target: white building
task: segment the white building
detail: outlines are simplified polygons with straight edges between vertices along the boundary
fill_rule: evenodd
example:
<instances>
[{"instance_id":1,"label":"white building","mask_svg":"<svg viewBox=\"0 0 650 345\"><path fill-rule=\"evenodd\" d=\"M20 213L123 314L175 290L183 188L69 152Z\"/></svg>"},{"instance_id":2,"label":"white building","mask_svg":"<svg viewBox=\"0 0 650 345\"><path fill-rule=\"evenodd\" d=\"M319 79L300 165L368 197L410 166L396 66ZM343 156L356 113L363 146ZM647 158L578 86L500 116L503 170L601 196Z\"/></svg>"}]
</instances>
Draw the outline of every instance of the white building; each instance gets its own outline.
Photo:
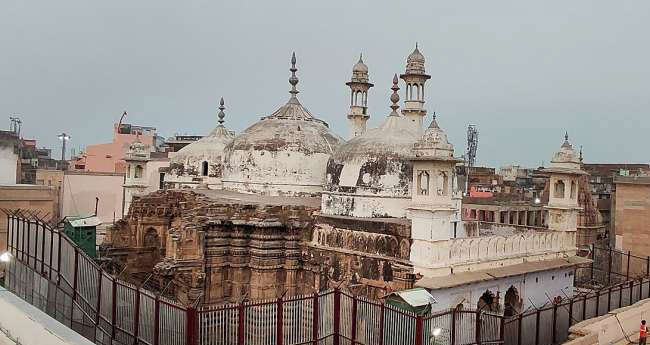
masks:
<instances>
[{"instance_id":1,"label":"white building","mask_svg":"<svg viewBox=\"0 0 650 345\"><path fill-rule=\"evenodd\" d=\"M151 147L137 140L130 145L126 155L125 154L126 169L123 187L124 193L123 215L127 214L133 197L155 191L161 189L165 178L165 173L160 171L169 166L169 159L165 156L151 151Z\"/></svg>"},{"instance_id":2,"label":"white building","mask_svg":"<svg viewBox=\"0 0 650 345\"><path fill-rule=\"evenodd\" d=\"M0 131L0 185L7 184L15 184L19 181L18 175L20 164L19 150L20 142L19 138L12 132Z\"/></svg>"}]
</instances>

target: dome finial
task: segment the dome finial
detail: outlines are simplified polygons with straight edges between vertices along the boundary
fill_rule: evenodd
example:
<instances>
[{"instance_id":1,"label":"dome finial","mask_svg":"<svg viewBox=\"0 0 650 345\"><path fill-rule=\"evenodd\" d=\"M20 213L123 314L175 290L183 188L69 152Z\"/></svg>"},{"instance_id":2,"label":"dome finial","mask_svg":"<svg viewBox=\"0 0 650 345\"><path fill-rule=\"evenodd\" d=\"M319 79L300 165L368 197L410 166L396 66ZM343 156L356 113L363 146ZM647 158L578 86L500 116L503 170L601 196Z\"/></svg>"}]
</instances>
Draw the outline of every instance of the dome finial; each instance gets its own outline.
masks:
<instances>
[{"instance_id":1,"label":"dome finial","mask_svg":"<svg viewBox=\"0 0 650 345\"><path fill-rule=\"evenodd\" d=\"M220 102L218 117L220 119L218 120L219 126L223 126L224 122L225 113L224 112L225 107L224 106L224 101L223 97L221 97Z\"/></svg>"},{"instance_id":2,"label":"dome finial","mask_svg":"<svg viewBox=\"0 0 650 345\"><path fill-rule=\"evenodd\" d=\"M295 65L296 65L296 59L295 52L293 52L292 55L291 61L292 67L291 65L290 71L292 72L292 76L290 77L289 82L292 86L292 88L290 91L291 94L294 99L299 92L296 88L296 84L297 85L299 81L295 73L296 73L297 69Z\"/></svg>"},{"instance_id":3,"label":"dome finial","mask_svg":"<svg viewBox=\"0 0 650 345\"><path fill-rule=\"evenodd\" d=\"M567 143L569 139L568 132L569 131L565 131L565 140Z\"/></svg>"},{"instance_id":4,"label":"dome finial","mask_svg":"<svg viewBox=\"0 0 650 345\"><path fill-rule=\"evenodd\" d=\"M362 54L363 53L360 53L360 57L358 62L361 63L363 63Z\"/></svg>"},{"instance_id":5,"label":"dome finial","mask_svg":"<svg viewBox=\"0 0 650 345\"><path fill-rule=\"evenodd\" d=\"M393 86L390 88L394 91L390 98L392 105L389 107L393 110L392 111L389 116L398 116L400 115L396 112L399 107L398 103L400 99L399 97L398 90L400 89L398 85L398 79L397 74L395 74L393 80Z\"/></svg>"},{"instance_id":6,"label":"dome finial","mask_svg":"<svg viewBox=\"0 0 650 345\"><path fill-rule=\"evenodd\" d=\"M581 144L579 152L579 160L582 164L583 160L583 148Z\"/></svg>"},{"instance_id":7,"label":"dome finial","mask_svg":"<svg viewBox=\"0 0 650 345\"><path fill-rule=\"evenodd\" d=\"M418 48L418 43L416 40L415 47L416 51Z\"/></svg>"}]
</instances>

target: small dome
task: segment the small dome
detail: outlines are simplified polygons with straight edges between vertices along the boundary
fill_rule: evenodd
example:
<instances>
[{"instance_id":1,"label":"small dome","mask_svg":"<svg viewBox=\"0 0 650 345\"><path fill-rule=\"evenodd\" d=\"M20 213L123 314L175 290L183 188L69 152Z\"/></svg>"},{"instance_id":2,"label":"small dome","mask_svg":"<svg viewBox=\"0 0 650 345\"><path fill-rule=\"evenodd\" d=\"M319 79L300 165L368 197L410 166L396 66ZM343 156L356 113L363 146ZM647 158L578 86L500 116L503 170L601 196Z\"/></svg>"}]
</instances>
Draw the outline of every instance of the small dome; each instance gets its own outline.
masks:
<instances>
[{"instance_id":1,"label":"small dome","mask_svg":"<svg viewBox=\"0 0 650 345\"><path fill-rule=\"evenodd\" d=\"M359 60L353 67L352 73L351 82L366 83L370 82L369 81L368 68L366 64L362 61L362 56L360 56Z\"/></svg>"},{"instance_id":2,"label":"small dome","mask_svg":"<svg viewBox=\"0 0 650 345\"><path fill-rule=\"evenodd\" d=\"M196 176L203 175L204 166L204 162L207 162L209 168L207 172L207 177L221 177L222 173L222 159L224 147L234 139L234 133L228 130L224 125L224 102L222 97L220 104L218 118L219 125L215 128L206 136L184 147L174 154L170 160L171 174L176 176L187 175Z\"/></svg>"},{"instance_id":3,"label":"small dome","mask_svg":"<svg viewBox=\"0 0 650 345\"><path fill-rule=\"evenodd\" d=\"M550 164L550 170L554 169L556 170L577 171L581 171L581 162L579 156L573 148L569 141L567 132L565 135L565 140L558 151L554 154Z\"/></svg>"},{"instance_id":4,"label":"small dome","mask_svg":"<svg viewBox=\"0 0 650 345\"><path fill-rule=\"evenodd\" d=\"M417 44L414 50L407 58L406 74L425 74L425 58L423 54L419 50Z\"/></svg>"},{"instance_id":5,"label":"small dome","mask_svg":"<svg viewBox=\"0 0 650 345\"><path fill-rule=\"evenodd\" d=\"M436 121L435 114L430 125L426 130L423 136L415 143L414 148L415 157L416 159L420 158L446 160L453 160L453 154L454 150L453 145L449 143L446 133L439 127Z\"/></svg>"}]
</instances>

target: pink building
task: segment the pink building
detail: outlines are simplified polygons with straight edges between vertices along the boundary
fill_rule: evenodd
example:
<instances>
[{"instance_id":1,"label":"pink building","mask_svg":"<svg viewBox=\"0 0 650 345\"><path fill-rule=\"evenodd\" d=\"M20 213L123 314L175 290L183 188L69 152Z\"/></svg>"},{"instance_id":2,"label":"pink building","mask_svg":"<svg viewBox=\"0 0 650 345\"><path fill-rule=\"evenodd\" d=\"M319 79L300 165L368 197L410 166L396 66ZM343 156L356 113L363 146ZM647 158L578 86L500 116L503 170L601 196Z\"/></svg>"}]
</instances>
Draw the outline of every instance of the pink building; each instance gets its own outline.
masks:
<instances>
[{"instance_id":1,"label":"pink building","mask_svg":"<svg viewBox=\"0 0 650 345\"><path fill-rule=\"evenodd\" d=\"M156 151L162 139L157 136L155 127L146 127L127 124L121 124L118 129L118 124L114 124L113 138L112 142L103 144L88 145L80 157L73 159L70 165L72 170L80 170L92 172L100 172L125 173L125 164L124 157L130 146L137 138L144 144L149 145Z\"/></svg>"}]
</instances>

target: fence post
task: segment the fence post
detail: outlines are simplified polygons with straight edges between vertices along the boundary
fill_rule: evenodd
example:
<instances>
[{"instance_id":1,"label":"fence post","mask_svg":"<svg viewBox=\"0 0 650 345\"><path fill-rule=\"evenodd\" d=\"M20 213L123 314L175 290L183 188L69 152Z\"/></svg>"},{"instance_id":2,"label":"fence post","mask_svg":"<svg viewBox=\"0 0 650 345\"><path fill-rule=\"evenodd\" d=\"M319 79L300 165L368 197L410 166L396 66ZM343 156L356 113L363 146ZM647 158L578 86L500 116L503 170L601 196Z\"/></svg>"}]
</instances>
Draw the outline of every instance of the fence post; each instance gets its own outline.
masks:
<instances>
[{"instance_id":1,"label":"fence post","mask_svg":"<svg viewBox=\"0 0 650 345\"><path fill-rule=\"evenodd\" d=\"M647 256L646 261L646 276L650 276L650 256Z\"/></svg>"},{"instance_id":2,"label":"fence post","mask_svg":"<svg viewBox=\"0 0 650 345\"><path fill-rule=\"evenodd\" d=\"M540 327L540 316L541 312L540 309L537 309L536 312L536 324L535 329L535 345L539 345Z\"/></svg>"},{"instance_id":3,"label":"fence post","mask_svg":"<svg viewBox=\"0 0 650 345\"><path fill-rule=\"evenodd\" d=\"M582 317L582 321L586 320L586 315L587 299L588 293L584 296L583 300Z\"/></svg>"},{"instance_id":4,"label":"fence post","mask_svg":"<svg viewBox=\"0 0 650 345\"><path fill-rule=\"evenodd\" d=\"M73 246L74 250L74 263L73 284L73 290L71 308L71 321L73 317L74 307L74 302L75 302L77 298L78 276L78 269L79 265L78 258L79 254L77 248Z\"/></svg>"},{"instance_id":5,"label":"fence post","mask_svg":"<svg viewBox=\"0 0 650 345\"><path fill-rule=\"evenodd\" d=\"M7 214L7 232L6 236L7 250L11 253L13 254L13 241L12 243L13 237L13 229L11 225L12 224L13 216Z\"/></svg>"},{"instance_id":6,"label":"fence post","mask_svg":"<svg viewBox=\"0 0 650 345\"><path fill-rule=\"evenodd\" d=\"M523 317L523 313L519 313L518 318L519 316L518 323L518 328L517 333L518 331L518 335L517 340L518 338L517 344L520 345L522 344L522 331Z\"/></svg>"},{"instance_id":7,"label":"fence post","mask_svg":"<svg viewBox=\"0 0 650 345\"><path fill-rule=\"evenodd\" d=\"M276 344L279 345L283 345L284 336L283 331L283 301L282 296L278 298L277 303L277 308L276 335ZM317 306L314 306L315 309L314 314L314 318L317 318L316 314L317 312Z\"/></svg>"},{"instance_id":8,"label":"fence post","mask_svg":"<svg viewBox=\"0 0 650 345\"><path fill-rule=\"evenodd\" d=\"M341 308L340 299L340 291L337 287L334 291L334 326L333 324L334 331L334 335L333 344L335 345L339 345L340 341L340 306Z\"/></svg>"},{"instance_id":9,"label":"fence post","mask_svg":"<svg viewBox=\"0 0 650 345\"><path fill-rule=\"evenodd\" d=\"M500 318L500 326L499 335L500 333L499 339L501 342L503 344L505 340L505 318L506 317L502 316Z\"/></svg>"},{"instance_id":10,"label":"fence post","mask_svg":"<svg viewBox=\"0 0 650 345\"><path fill-rule=\"evenodd\" d=\"M351 323L352 321L351 332L351 345L356 345L357 317L357 299L354 295L352 298Z\"/></svg>"},{"instance_id":11,"label":"fence post","mask_svg":"<svg viewBox=\"0 0 650 345\"><path fill-rule=\"evenodd\" d=\"M48 228L48 230L50 234L50 244L49 249L50 247L49 254L49 261L48 276L48 280L51 280L52 276L53 264L52 266L53 249L53 245L54 241L53 238L54 234L53 230Z\"/></svg>"},{"instance_id":12,"label":"fence post","mask_svg":"<svg viewBox=\"0 0 650 345\"><path fill-rule=\"evenodd\" d=\"M481 320L482 314L480 310L476 312L475 326L475 330L476 344L481 344Z\"/></svg>"},{"instance_id":13,"label":"fence post","mask_svg":"<svg viewBox=\"0 0 650 345\"><path fill-rule=\"evenodd\" d=\"M456 339L455 335L456 331L456 317L457 309L455 308L453 308L451 318L452 316L451 323L450 335L451 337L451 345L456 345Z\"/></svg>"},{"instance_id":14,"label":"fence post","mask_svg":"<svg viewBox=\"0 0 650 345\"><path fill-rule=\"evenodd\" d=\"M594 269L595 251L595 245L593 244L591 244L591 259L592 261L590 265L591 270L590 274L591 278L590 278L593 282L594 276ZM575 274L574 277L575 279Z\"/></svg>"},{"instance_id":15,"label":"fence post","mask_svg":"<svg viewBox=\"0 0 650 345\"><path fill-rule=\"evenodd\" d=\"M611 285L608 289L608 299L607 308L607 312L611 311L611 297L612 289Z\"/></svg>"},{"instance_id":16,"label":"fence post","mask_svg":"<svg viewBox=\"0 0 650 345\"><path fill-rule=\"evenodd\" d=\"M57 260L57 287L60 286L61 274L61 251L62 235L60 231L57 232L58 238L58 244L57 253L58 251Z\"/></svg>"},{"instance_id":17,"label":"fence post","mask_svg":"<svg viewBox=\"0 0 650 345\"><path fill-rule=\"evenodd\" d=\"M422 341L423 335L422 337L423 331L423 320L421 315L417 315L416 318L415 337L415 345L422 345Z\"/></svg>"},{"instance_id":18,"label":"fence post","mask_svg":"<svg viewBox=\"0 0 650 345\"><path fill-rule=\"evenodd\" d=\"M607 276L608 281L608 285L611 285L611 280L612 262L613 259L612 254L613 256L611 247L610 246L609 250L608 269Z\"/></svg>"},{"instance_id":19,"label":"fence post","mask_svg":"<svg viewBox=\"0 0 650 345\"><path fill-rule=\"evenodd\" d=\"M384 343L384 319L385 307L384 303L381 303L380 306L380 317L379 334L380 338L379 341L379 345L383 345Z\"/></svg>"},{"instance_id":20,"label":"fence post","mask_svg":"<svg viewBox=\"0 0 650 345\"><path fill-rule=\"evenodd\" d=\"M98 271L98 282L97 293L96 314L95 324L96 328L99 325L100 319L101 304L102 288L102 278L103 274L100 268Z\"/></svg>"},{"instance_id":21,"label":"fence post","mask_svg":"<svg viewBox=\"0 0 650 345\"><path fill-rule=\"evenodd\" d=\"M25 219L21 219L22 223L22 225L21 229L23 234L22 237L22 247L21 249L22 253L21 257L23 262L25 262ZM29 245L29 231L26 231L27 233L27 241ZM29 254L27 254L27 258L29 259ZM28 262L27 260L27 264L28 266Z\"/></svg>"},{"instance_id":22,"label":"fence post","mask_svg":"<svg viewBox=\"0 0 650 345\"><path fill-rule=\"evenodd\" d=\"M557 303L554 303L553 308L553 313L552 317L553 321L552 336L553 343L554 345L557 341L556 338L556 332L557 314L557 307L558 307Z\"/></svg>"},{"instance_id":23,"label":"fence post","mask_svg":"<svg viewBox=\"0 0 650 345\"><path fill-rule=\"evenodd\" d=\"M623 297L622 299L623 295L622 297L623 284L620 284L619 287L619 303L618 308L621 308L622 307L622 303Z\"/></svg>"},{"instance_id":24,"label":"fence post","mask_svg":"<svg viewBox=\"0 0 650 345\"><path fill-rule=\"evenodd\" d=\"M244 328L245 318L245 306L243 301L242 301L239 306L238 321L238 345L244 345L244 332L245 326Z\"/></svg>"},{"instance_id":25,"label":"fence post","mask_svg":"<svg viewBox=\"0 0 650 345\"><path fill-rule=\"evenodd\" d=\"M139 332L139 319L140 315L139 311L140 303L140 292L141 294L139 287L136 287L135 301L134 306L134 338L134 343L135 345L139 344L138 340Z\"/></svg>"},{"instance_id":26,"label":"fence post","mask_svg":"<svg viewBox=\"0 0 650 345\"><path fill-rule=\"evenodd\" d=\"M598 317L600 313L599 313L600 295L600 290L597 290L596 293L596 315L594 316Z\"/></svg>"},{"instance_id":27,"label":"fence post","mask_svg":"<svg viewBox=\"0 0 650 345\"><path fill-rule=\"evenodd\" d=\"M626 280L629 280L630 274L630 267L631 251L628 250L627 257L627 261L626 276Z\"/></svg>"},{"instance_id":28,"label":"fence post","mask_svg":"<svg viewBox=\"0 0 650 345\"><path fill-rule=\"evenodd\" d=\"M41 272L42 277L44 273L45 251L45 238L46 228L45 224L42 224L42 228L41 251Z\"/></svg>"},{"instance_id":29,"label":"fence post","mask_svg":"<svg viewBox=\"0 0 650 345\"><path fill-rule=\"evenodd\" d=\"M629 296L629 305L632 305L633 303L633 289L634 281L630 281L629 284L630 289Z\"/></svg>"},{"instance_id":30,"label":"fence post","mask_svg":"<svg viewBox=\"0 0 650 345\"><path fill-rule=\"evenodd\" d=\"M319 296L318 292L314 292L313 299L313 314L312 335L312 339L313 345L318 345L318 340L319 314L320 310L319 301Z\"/></svg>"},{"instance_id":31,"label":"fence post","mask_svg":"<svg viewBox=\"0 0 650 345\"><path fill-rule=\"evenodd\" d=\"M198 345L197 338L198 325L197 318L197 311L195 306L191 306L186 309L186 345Z\"/></svg>"},{"instance_id":32,"label":"fence post","mask_svg":"<svg viewBox=\"0 0 650 345\"><path fill-rule=\"evenodd\" d=\"M154 306L154 331L153 335L154 337L153 341L153 345L159 345L159 339L160 327L159 323L160 317L160 302L159 295L157 294L155 295Z\"/></svg>"},{"instance_id":33,"label":"fence post","mask_svg":"<svg viewBox=\"0 0 650 345\"><path fill-rule=\"evenodd\" d=\"M115 339L116 333L116 322L117 302L116 297L117 285L116 278L113 278L112 285L112 304L111 309L112 307L111 316L111 328L112 326L111 335L111 339Z\"/></svg>"}]
</instances>

